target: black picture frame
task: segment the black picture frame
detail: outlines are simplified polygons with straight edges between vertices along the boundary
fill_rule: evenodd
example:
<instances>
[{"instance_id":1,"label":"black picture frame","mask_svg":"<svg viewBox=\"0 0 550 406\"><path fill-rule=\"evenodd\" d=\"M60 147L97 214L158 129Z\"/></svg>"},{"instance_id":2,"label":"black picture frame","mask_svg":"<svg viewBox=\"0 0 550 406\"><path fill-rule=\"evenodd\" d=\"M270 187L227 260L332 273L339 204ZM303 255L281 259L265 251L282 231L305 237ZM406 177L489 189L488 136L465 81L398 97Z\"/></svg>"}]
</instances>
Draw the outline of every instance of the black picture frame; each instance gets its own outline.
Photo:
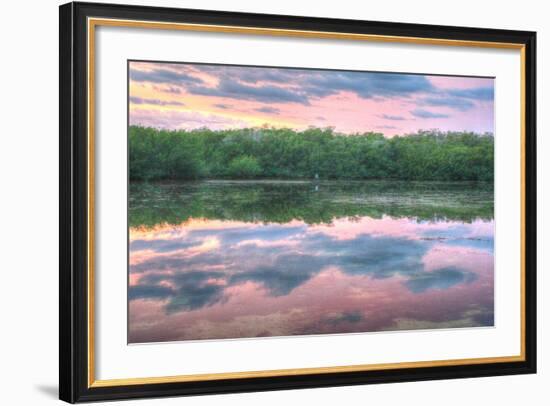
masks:
<instances>
[{"instance_id":1,"label":"black picture frame","mask_svg":"<svg viewBox=\"0 0 550 406\"><path fill-rule=\"evenodd\" d=\"M60 61L60 104L59 108L60 146L59 174L60 188L59 315L60 319L59 336L59 398L68 402L76 402L153 397L244 392L442 379L536 373L536 36L536 32L472 28L273 15L74 2L60 6L60 32L59 37ZM510 362L480 363L348 372L320 373L265 377L221 379L201 381L153 383L95 387L89 383L89 356L88 349L89 331L88 296L90 292L87 279L88 253L88 167L87 134L88 118L87 99L87 21L88 17L201 24L339 33L363 34L385 36L517 44L523 46L524 62L524 231L524 360Z\"/></svg>"}]
</instances>

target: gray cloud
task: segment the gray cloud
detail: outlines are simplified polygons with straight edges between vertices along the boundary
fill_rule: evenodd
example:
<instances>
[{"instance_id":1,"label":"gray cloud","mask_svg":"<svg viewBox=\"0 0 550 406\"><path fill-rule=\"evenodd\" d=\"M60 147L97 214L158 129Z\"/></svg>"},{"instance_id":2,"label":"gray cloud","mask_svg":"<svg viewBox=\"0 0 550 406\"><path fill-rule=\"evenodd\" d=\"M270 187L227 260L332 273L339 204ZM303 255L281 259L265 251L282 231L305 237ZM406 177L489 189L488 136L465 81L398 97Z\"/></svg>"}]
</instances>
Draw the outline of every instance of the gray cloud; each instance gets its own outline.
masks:
<instances>
[{"instance_id":1,"label":"gray cloud","mask_svg":"<svg viewBox=\"0 0 550 406\"><path fill-rule=\"evenodd\" d=\"M175 295L171 297L170 301L166 308L167 313L171 313L183 310L192 310L216 303L222 299L224 287L219 285L205 283L209 279L223 276L218 272L190 271L192 272L179 273L171 279L178 287Z\"/></svg>"},{"instance_id":2,"label":"gray cloud","mask_svg":"<svg viewBox=\"0 0 550 406\"><path fill-rule=\"evenodd\" d=\"M490 101L494 99L494 89L491 85L491 87L482 87L466 89L452 89L447 91L448 94L452 96L466 98L476 100Z\"/></svg>"},{"instance_id":3,"label":"gray cloud","mask_svg":"<svg viewBox=\"0 0 550 406\"><path fill-rule=\"evenodd\" d=\"M265 107L262 107L254 109L255 111L263 113L272 114L276 115L280 114L280 109L272 107L267 106L263 106Z\"/></svg>"},{"instance_id":4,"label":"gray cloud","mask_svg":"<svg viewBox=\"0 0 550 406\"><path fill-rule=\"evenodd\" d=\"M362 98L405 96L421 92L432 92L434 88L425 76L415 75L362 72L292 70L270 70L266 72L261 72L261 68L240 68L230 67L225 70L215 69L205 69L210 73L216 72L219 76L219 82L216 87L198 86L191 86L187 89L194 94L239 98L267 102L293 102L308 105L311 98L320 98L336 94L343 91L353 92ZM268 82L273 84L256 85L252 86L246 83ZM298 85L292 87L287 84L294 80Z\"/></svg>"},{"instance_id":5,"label":"gray cloud","mask_svg":"<svg viewBox=\"0 0 550 406\"><path fill-rule=\"evenodd\" d=\"M461 89L449 89L442 91L437 91L432 94L434 95L421 99L419 102L424 105L431 106L438 106L447 107L455 110L466 111L474 107L476 101L492 101L494 97L494 91L493 87L477 87L479 88Z\"/></svg>"},{"instance_id":6,"label":"gray cloud","mask_svg":"<svg viewBox=\"0 0 550 406\"><path fill-rule=\"evenodd\" d=\"M363 72L335 71L327 71L281 68L242 67L230 66L200 65L193 68L198 71L218 76L219 82L215 87L209 87L202 84L193 83L189 78L196 79L185 73L188 91L195 94L225 97L229 97L268 102L293 102L308 105L311 98L318 98L336 94L342 91L352 92L363 98L402 96L420 92L431 92L435 90L428 78L421 75ZM165 78L168 82L175 82L174 72L158 69L155 74L136 76L136 80L148 77L153 81L160 81Z\"/></svg>"},{"instance_id":7,"label":"gray cloud","mask_svg":"<svg viewBox=\"0 0 550 406\"><path fill-rule=\"evenodd\" d=\"M454 267L449 267L436 270L429 272L423 272L413 276L404 284L414 293L421 293L430 289L447 289L455 285L463 283L472 283L477 277L477 275L471 272L463 271Z\"/></svg>"},{"instance_id":8,"label":"gray cloud","mask_svg":"<svg viewBox=\"0 0 550 406\"><path fill-rule=\"evenodd\" d=\"M211 87L194 85L188 87L188 91L193 94L241 99L258 101L272 103L279 103L292 102L307 105L309 104L307 96L301 93L278 86L269 85L261 86L252 86L244 84L228 78L222 77L216 87Z\"/></svg>"},{"instance_id":9,"label":"gray cloud","mask_svg":"<svg viewBox=\"0 0 550 406\"><path fill-rule=\"evenodd\" d=\"M256 68L242 69L239 67L233 67L235 74L239 75L239 80L244 82L251 83L266 82L279 83L277 84L283 83L294 78L294 70L285 69L269 68ZM232 73L230 68L229 73ZM302 69L300 72L304 72Z\"/></svg>"},{"instance_id":10,"label":"gray cloud","mask_svg":"<svg viewBox=\"0 0 550 406\"><path fill-rule=\"evenodd\" d=\"M385 119L385 120L398 121L402 121L407 120L406 118L402 116L394 115L383 114L378 117Z\"/></svg>"},{"instance_id":11,"label":"gray cloud","mask_svg":"<svg viewBox=\"0 0 550 406\"><path fill-rule=\"evenodd\" d=\"M447 107L457 110L461 111L465 111L471 109L475 104L470 100L458 97L452 97L447 96L443 97L428 97L421 100L422 104L430 106Z\"/></svg>"},{"instance_id":12,"label":"gray cloud","mask_svg":"<svg viewBox=\"0 0 550 406\"><path fill-rule=\"evenodd\" d=\"M141 299L164 299L170 296L174 293L172 289L161 285L139 284L141 285L133 286L129 286L128 296L130 300Z\"/></svg>"},{"instance_id":13,"label":"gray cloud","mask_svg":"<svg viewBox=\"0 0 550 406\"><path fill-rule=\"evenodd\" d=\"M270 292L274 296L281 296L289 294L292 290L301 285L312 277L315 273L321 269L322 265L315 256L299 255L294 255L290 254L281 256L271 265L267 266L261 266L251 271L235 275L231 280L232 283L236 283L248 281L254 281L262 283Z\"/></svg>"},{"instance_id":14,"label":"gray cloud","mask_svg":"<svg viewBox=\"0 0 550 406\"><path fill-rule=\"evenodd\" d=\"M448 118L449 116L450 115L439 113L433 112L426 110L420 109L416 109L409 112L415 117L428 119L431 118Z\"/></svg>"},{"instance_id":15,"label":"gray cloud","mask_svg":"<svg viewBox=\"0 0 550 406\"><path fill-rule=\"evenodd\" d=\"M131 103L136 104L147 104L151 105L168 106L184 106L185 104L181 102L175 101L168 101L156 99L144 98L133 96L132 95L129 99Z\"/></svg>"},{"instance_id":16,"label":"gray cloud","mask_svg":"<svg viewBox=\"0 0 550 406\"><path fill-rule=\"evenodd\" d=\"M166 312L171 313L183 310L194 310L208 305L212 305L222 299L223 286L212 284L208 284L207 280L211 278L219 278L225 275L219 272L192 271L178 273L175 275L169 275L149 274L143 277L139 285L131 286L129 295L131 299L170 299L166 307ZM164 281L169 281L175 288L168 288L158 283Z\"/></svg>"},{"instance_id":17,"label":"gray cloud","mask_svg":"<svg viewBox=\"0 0 550 406\"><path fill-rule=\"evenodd\" d=\"M346 323L357 323L363 320L364 320L364 318L363 314L359 311L351 311L347 312L344 312L338 315L329 317L327 320L328 322L333 324Z\"/></svg>"},{"instance_id":18,"label":"gray cloud","mask_svg":"<svg viewBox=\"0 0 550 406\"><path fill-rule=\"evenodd\" d=\"M179 87L171 86L154 86L155 90L170 94L180 94L183 92L182 91Z\"/></svg>"},{"instance_id":19,"label":"gray cloud","mask_svg":"<svg viewBox=\"0 0 550 406\"><path fill-rule=\"evenodd\" d=\"M220 109L231 109L233 106L229 104L219 103L214 103L213 106Z\"/></svg>"},{"instance_id":20,"label":"gray cloud","mask_svg":"<svg viewBox=\"0 0 550 406\"><path fill-rule=\"evenodd\" d=\"M430 81L424 76L419 75L363 72L342 72L336 71L330 72L329 71L315 73L307 76L301 82L307 94L316 97L322 97L335 94L341 91L349 91L355 93L362 98L402 96L407 96L415 93L426 92L432 92L434 88Z\"/></svg>"},{"instance_id":21,"label":"gray cloud","mask_svg":"<svg viewBox=\"0 0 550 406\"><path fill-rule=\"evenodd\" d=\"M131 80L137 82L146 82L179 85L204 83L200 78L194 77L186 73L162 68L158 68L150 71L146 71L131 69L129 75Z\"/></svg>"}]
</instances>

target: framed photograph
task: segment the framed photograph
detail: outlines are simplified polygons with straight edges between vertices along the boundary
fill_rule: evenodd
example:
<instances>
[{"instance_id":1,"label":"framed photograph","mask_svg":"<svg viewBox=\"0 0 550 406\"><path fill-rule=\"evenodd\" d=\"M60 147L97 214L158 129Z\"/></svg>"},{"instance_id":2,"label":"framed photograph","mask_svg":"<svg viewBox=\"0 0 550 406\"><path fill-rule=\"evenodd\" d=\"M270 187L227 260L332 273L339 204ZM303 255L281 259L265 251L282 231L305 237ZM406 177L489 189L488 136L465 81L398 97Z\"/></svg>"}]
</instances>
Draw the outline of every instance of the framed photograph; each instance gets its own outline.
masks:
<instances>
[{"instance_id":1,"label":"framed photograph","mask_svg":"<svg viewBox=\"0 0 550 406\"><path fill-rule=\"evenodd\" d=\"M530 373L536 372L536 277L535 36L532 32L70 2L60 7L60 399L70 402L300 388Z\"/></svg>"}]
</instances>

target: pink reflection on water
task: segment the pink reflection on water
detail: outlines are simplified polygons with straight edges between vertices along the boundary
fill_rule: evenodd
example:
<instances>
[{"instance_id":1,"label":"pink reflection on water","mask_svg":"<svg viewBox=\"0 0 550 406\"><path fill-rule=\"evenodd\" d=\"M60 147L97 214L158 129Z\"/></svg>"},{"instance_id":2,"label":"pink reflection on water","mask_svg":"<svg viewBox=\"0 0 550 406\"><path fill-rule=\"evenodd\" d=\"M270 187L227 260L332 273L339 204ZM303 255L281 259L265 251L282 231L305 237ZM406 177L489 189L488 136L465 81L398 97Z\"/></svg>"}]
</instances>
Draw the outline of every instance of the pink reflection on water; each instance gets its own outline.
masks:
<instances>
[{"instance_id":1,"label":"pink reflection on water","mask_svg":"<svg viewBox=\"0 0 550 406\"><path fill-rule=\"evenodd\" d=\"M129 341L134 343L145 342L361 332L429 328L486 326L493 324L493 261L492 246L493 222L476 221L469 224L454 222L421 223L407 218L395 219L388 217L377 219L364 217L357 219L339 219L328 225L309 226L299 221L281 225L199 220L180 226L158 227L147 234L146 229L130 230L130 240L182 242L197 241L190 247L161 252L146 248L130 252L130 287L142 287L144 294L129 300ZM384 237L384 244L404 245L403 255L409 262L401 262L383 273L370 272L377 255L369 256L364 264L365 273L360 266L348 267L349 259L354 266L353 256L346 261L339 261L353 250L359 252L377 249L378 245L370 243ZM191 288L189 295L217 292L207 301L195 306L174 307L172 299ZM289 289L281 289L270 273L263 272L276 264L285 264L279 259L305 255L301 261L280 265L281 279L290 278ZM327 257L324 246L318 246L319 236L326 248L334 250L334 244L339 241L338 250ZM182 275L192 275L182 286L177 278ZM319 266L312 270L306 263L315 259ZM162 288L169 289L166 297L157 292ZM235 232L243 232L241 239L235 240ZM411 269L400 269L412 261ZM280 231L291 230L287 235Z\"/></svg>"},{"instance_id":2,"label":"pink reflection on water","mask_svg":"<svg viewBox=\"0 0 550 406\"><path fill-rule=\"evenodd\" d=\"M398 237L417 238L419 232L428 229L435 230L439 229L444 230L450 226L460 224L455 222L427 223L416 223L407 218L393 219L388 216L383 216L382 218L376 219L368 217L364 217L357 219L339 219L335 220L329 225L318 225L310 227L311 232L319 232L333 237L339 240L348 240L353 239L362 234L369 234L377 236L389 236Z\"/></svg>"}]
</instances>

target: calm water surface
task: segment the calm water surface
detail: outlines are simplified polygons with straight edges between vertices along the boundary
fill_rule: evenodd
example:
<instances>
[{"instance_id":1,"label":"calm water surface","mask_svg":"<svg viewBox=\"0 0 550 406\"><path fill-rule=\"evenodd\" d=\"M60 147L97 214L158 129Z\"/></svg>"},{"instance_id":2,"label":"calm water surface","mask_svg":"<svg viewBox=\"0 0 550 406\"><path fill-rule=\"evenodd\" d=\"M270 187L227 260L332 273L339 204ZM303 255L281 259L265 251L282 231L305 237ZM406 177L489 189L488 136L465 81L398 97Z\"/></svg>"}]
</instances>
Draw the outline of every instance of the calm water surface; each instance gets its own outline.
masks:
<instances>
[{"instance_id":1,"label":"calm water surface","mask_svg":"<svg viewBox=\"0 0 550 406\"><path fill-rule=\"evenodd\" d=\"M187 340L339 333L484 326L493 326L493 257L494 233L492 184L460 183L362 182L207 181L130 185L129 218L130 227L129 308L129 343Z\"/></svg>"}]
</instances>

